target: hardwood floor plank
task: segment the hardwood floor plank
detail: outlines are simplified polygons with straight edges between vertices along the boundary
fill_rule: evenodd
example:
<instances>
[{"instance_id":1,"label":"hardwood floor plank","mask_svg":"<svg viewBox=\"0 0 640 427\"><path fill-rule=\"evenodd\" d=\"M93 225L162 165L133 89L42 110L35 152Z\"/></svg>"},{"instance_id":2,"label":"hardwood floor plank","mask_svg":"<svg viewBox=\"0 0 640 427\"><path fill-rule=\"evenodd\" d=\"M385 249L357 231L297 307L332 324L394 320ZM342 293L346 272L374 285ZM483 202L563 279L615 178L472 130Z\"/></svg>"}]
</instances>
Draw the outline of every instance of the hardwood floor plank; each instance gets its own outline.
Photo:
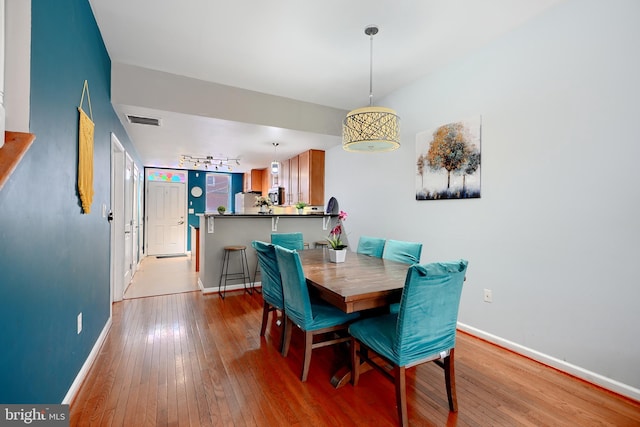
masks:
<instances>
[{"instance_id":1,"label":"hardwood floor plank","mask_svg":"<svg viewBox=\"0 0 640 427\"><path fill-rule=\"evenodd\" d=\"M129 426L309 426L392 426L397 425L394 385L375 371L362 374L357 388L349 384L337 390L330 385L330 376L347 355L334 345L313 351L308 382L302 383L299 379L302 362L302 333L294 330L289 356L283 359L278 348L282 332L272 315L264 338L259 336L262 308L262 296L230 291L225 299L193 292L127 300L115 304L112 327L96 360L71 406L70 425ZM614 394L459 331L456 349L456 379L459 413L449 413L442 369L431 363L407 370L407 393L410 425L450 426L640 426L640 403Z\"/></svg>"}]
</instances>

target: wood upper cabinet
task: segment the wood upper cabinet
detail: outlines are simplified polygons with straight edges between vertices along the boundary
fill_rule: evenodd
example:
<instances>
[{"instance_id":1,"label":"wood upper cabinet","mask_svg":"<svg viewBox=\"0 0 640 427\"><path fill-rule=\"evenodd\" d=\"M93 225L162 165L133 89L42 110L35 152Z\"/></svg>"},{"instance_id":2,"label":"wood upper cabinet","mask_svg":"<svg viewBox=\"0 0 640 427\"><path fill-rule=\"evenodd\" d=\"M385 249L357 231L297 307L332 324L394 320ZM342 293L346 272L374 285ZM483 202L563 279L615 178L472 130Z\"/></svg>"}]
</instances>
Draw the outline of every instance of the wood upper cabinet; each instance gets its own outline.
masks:
<instances>
[{"instance_id":1,"label":"wood upper cabinet","mask_svg":"<svg viewBox=\"0 0 640 427\"><path fill-rule=\"evenodd\" d=\"M291 197L289 193L290 186L290 160L289 159L280 162L279 186L284 188L284 200L280 202L282 205L286 205L290 204Z\"/></svg>"},{"instance_id":2,"label":"wood upper cabinet","mask_svg":"<svg viewBox=\"0 0 640 427\"><path fill-rule=\"evenodd\" d=\"M301 153L298 157L298 170L299 196L298 200L313 206L320 206L324 205L324 185L325 163L325 152L320 150L311 150Z\"/></svg>"},{"instance_id":3,"label":"wood upper cabinet","mask_svg":"<svg viewBox=\"0 0 640 427\"><path fill-rule=\"evenodd\" d=\"M272 186L271 184L272 180L272 176L270 170L271 169L266 169L262 170L262 196L268 197L267 196L269 191Z\"/></svg>"},{"instance_id":4,"label":"wood upper cabinet","mask_svg":"<svg viewBox=\"0 0 640 427\"><path fill-rule=\"evenodd\" d=\"M264 169L252 169L249 173L244 173L243 182L243 188L244 192L263 192L263 175Z\"/></svg>"},{"instance_id":5,"label":"wood upper cabinet","mask_svg":"<svg viewBox=\"0 0 640 427\"><path fill-rule=\"evenodd\" d=\"M299 188L299 171L298 166L299 162L298 160L298 156L289 159L289 181L290 185L289 192L289 200L288 204L292 205L298 202L300 197Z\"/></svg>"},{"instance_id":6,"label":"wood upper cabinet","mask_svg":"<svg viewBox=\"0 0 640 427\"><path fill-rule=\"evenodd\" d=\"M320 206L324 205L324 181L325 159L325 152L321 150L310 150L287 160L280 162L279 186L284 187L284 200L282 204L287 205L293 205L300 201L304 202L310 205Z\"/></svg>"}]
</instances>

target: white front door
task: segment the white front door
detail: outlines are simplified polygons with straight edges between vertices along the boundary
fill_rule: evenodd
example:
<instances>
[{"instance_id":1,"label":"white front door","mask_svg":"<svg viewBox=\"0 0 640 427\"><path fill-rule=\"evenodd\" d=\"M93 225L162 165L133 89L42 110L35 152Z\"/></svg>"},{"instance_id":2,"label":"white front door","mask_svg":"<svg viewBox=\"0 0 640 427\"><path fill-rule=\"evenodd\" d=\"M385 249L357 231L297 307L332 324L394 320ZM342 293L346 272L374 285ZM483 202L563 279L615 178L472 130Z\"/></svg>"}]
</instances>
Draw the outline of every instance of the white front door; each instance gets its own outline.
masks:
<instances>
[{"instance_id":1,"label":"white front door","mask_svg":"<svg viewBox=\"0 0 640 427\"><path fill-rule=\"evenodd\" d=\"M147 202L147 239L149 255L169 255L186 253L186 222L185 218L186 208L186 183L148 181Z\"/></svg>"}]
</instances>

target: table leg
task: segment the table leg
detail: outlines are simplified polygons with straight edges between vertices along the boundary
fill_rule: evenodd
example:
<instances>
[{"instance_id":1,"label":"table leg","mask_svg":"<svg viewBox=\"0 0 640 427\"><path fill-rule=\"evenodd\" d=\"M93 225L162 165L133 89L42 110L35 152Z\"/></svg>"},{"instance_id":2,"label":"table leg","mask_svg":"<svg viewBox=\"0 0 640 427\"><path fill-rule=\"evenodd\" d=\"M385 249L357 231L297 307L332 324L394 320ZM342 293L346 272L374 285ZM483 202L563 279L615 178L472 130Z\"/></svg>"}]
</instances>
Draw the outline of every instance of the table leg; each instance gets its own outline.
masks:
<instances>
[{"instance_id":1,"label":"table leg","mask_svg":"<svg viewBox=\"0 0 640 427\"><path fill-rule=\"evenodd\" d=\"M337 370L335 374L331 377L331 383L334 388L339 388L345 385L350 382L351 378L351 369L347 366L343 366ZM360 373L363 373L373 369L368 363L362 362L360 366Z\"/></svg>"}]
</instances>

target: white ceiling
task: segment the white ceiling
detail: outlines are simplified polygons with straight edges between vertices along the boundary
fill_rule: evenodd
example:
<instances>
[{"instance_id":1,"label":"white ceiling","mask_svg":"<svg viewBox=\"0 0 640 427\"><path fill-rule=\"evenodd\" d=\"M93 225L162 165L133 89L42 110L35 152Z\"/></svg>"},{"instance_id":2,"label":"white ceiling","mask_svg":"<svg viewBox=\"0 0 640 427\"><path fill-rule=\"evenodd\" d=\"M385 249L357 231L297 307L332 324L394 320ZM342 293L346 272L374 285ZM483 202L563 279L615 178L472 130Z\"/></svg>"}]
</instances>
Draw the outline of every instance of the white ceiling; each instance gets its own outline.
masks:
<instances>
[{"instance_id":1,"label":"white ceiling","mask_svg":"<svg viewBox=\"0 0 640 427\"><path fill-rule=\"evenodd\" d=\"M374 101L486 44L564 0L329 0L317 1L285 0L180 0L89 0L112 62L126 64L195 79L344 110L350 110L368 104L370 41L363 31L367 25L376 24L380 29L373 42L373 83ZM242 158L240 170L267 166L274 156L273 142L279 142L277 157L286 158L310 148L326 149L341 144L340 134L329 135L228 120L207 113L195 114L185 107L167 108L166 104L155 106L146 102L113 105L145 166L177 167L179 154L226 156ZM162 118L162 125L158 128L127 123L125 114Z\"/></svg>"}]
</instances>

